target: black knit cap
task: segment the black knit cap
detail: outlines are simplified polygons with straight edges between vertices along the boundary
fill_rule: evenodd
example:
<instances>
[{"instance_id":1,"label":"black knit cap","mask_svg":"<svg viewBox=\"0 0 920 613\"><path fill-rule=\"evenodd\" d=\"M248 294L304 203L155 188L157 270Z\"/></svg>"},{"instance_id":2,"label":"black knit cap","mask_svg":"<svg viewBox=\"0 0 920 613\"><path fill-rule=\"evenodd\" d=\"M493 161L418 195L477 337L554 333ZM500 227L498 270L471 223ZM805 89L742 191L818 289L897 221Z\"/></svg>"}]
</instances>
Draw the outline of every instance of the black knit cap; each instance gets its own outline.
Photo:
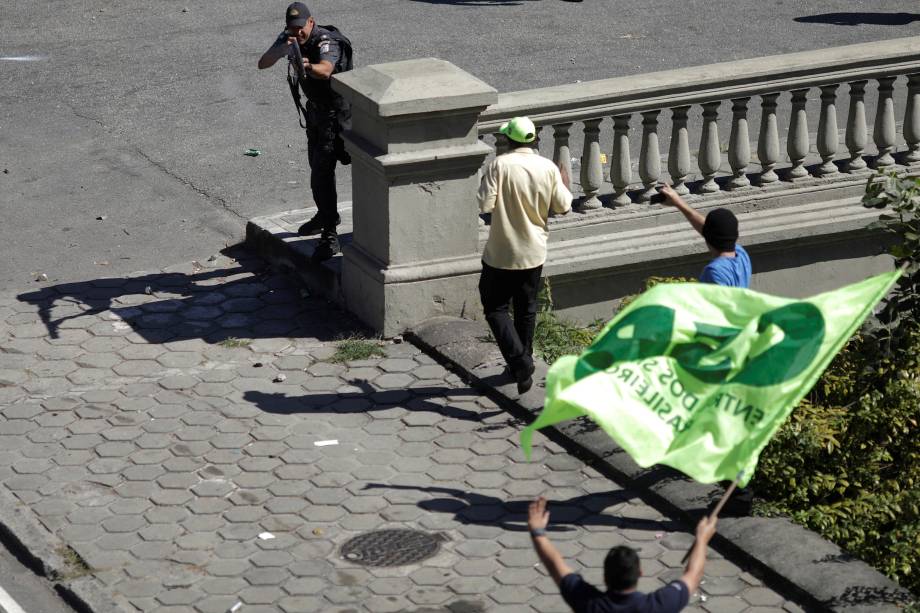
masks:
<instances>
[{"instance_id":1,"label":"black knit cap","mask_svg":"<svg viewBox=\"0 0 920 613\"><path fill-rule=\"evenodd\" d=\"M722 252L733 251L739 235L738 224L738 220L732 212L723 208L719 208L711 211L707 214L702 231L703 238L714 248Z\"/></svg>"},{"instance_id":2,"label":"black knit cap","mask_svg":"<svg viewBox=\"0 0 920 613\"><path fill-rule=\"evenodd\" d=\"M289 5L286 11L286 22L287 26L303 27L306 23L311 14L308 8L304 3L298 2L294 2Z\"/></svg>"}]
</instances>

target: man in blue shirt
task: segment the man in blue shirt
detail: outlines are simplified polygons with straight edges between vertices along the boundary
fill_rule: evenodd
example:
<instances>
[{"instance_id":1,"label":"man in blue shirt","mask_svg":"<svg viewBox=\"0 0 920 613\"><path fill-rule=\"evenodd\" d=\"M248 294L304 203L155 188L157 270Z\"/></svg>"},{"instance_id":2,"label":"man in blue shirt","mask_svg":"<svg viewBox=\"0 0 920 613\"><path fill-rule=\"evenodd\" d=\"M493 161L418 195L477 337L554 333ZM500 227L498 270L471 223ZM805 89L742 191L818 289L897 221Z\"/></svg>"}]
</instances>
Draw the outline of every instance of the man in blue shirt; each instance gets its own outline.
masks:
<instances>
[{"instance_id":1,"label":"man in blue shirt","mask_svg":"<svg viewBox=\"0 0 920 613\"><path fill-rule=\"evenodd\" d=\"M612 548L604 560L604 578L607 588L607 592L602 592L586 581L569 567L546 534L549 517L546 498L539 497L530 504L528 512L528 524L534 548L547 571L559 588L563 598L575 613L676 613L686 606L692 593L696 591L702 579L708 544L716 530L717 518L707 515L699 523L696 530L696 541L691 550L685 571L679 579L649 594L637 591L637 585L641 572L639 559L636 551L628 547L620 546Z\"/></svg>"},{"instance_id":2,"label":"man in blue shirt","mask_svg":"<svg viewBox=\"0 0 920 613\"><path fill-rule=\"evenodd\" d=\"M730 211L721 207L710 211L705 218L701 214L690 207L670 186L664 185L658 189L664 197L664 204L678 208L695 230L703 236L714 259L708 263L699 277L700 282L723 286L749 288L752 271L750 258L742 246L736 242L739 234L737 217ZM749 487L736 489L730 499L726 511L729 515L738 516L749 515L753 497L753 490ZM727 487L727 483L722 483L723 487Z\"/></svg>"},{"instance_id":3,"label":"man in blue shirt","mask_svg":"<svg viewBox=\"0 0 920 613\"><path fill-rule=\"evenodd\" d=\"M677 208L686 218L694 229L703 236L714 259L705 267L699 278L700 282L732 287L749 288L751 273L751 261L745 249L736 243L739 234L737 217L730 211L722 208L711 210L705 218L698 212L693 209L669 186L665 185L658 189L664 197L664 204Z\"/></svg>"}]
</instances>

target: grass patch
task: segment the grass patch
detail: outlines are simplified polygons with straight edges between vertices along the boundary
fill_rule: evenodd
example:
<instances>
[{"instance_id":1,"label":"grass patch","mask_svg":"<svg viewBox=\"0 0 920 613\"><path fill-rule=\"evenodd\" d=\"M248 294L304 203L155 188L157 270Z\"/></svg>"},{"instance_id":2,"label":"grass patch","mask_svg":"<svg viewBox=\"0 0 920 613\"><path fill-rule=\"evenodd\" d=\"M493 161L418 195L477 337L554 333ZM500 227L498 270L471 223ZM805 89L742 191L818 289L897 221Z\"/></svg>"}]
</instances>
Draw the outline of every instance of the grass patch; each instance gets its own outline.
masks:
<instances>
[{"instance_id":1,"label":"grass patch","mask_svg":"<svg viewBox=\"0 0 920 613\"><path fill-rule=\"evenodd\" d=\"M247 347L253 342L252 339L245 339L233 337L228 338L223 340L218 343L221 346L227 348L238 348Z\"/></svg>"},{"instance_id":2,"label":"grass patch","mask_svg":"<svg viewBox=\"0 0 920 613\"><path fill-rule=\"evenodd\" d=\"M550 283L548 279L544 279L542 288L538 296L539 307L533 341L534 352L548 364L552 364L560 357L566 355L578 355L591 343L604 324L602 320L597 320L588 326L584 327L558 317L554 311L554 305Z\"/></svg>"},{"instance_id":3,"label":"grass patch","mask_svg":"<svg viewBox=\"0 0 920 613\"><path fill-rule=\"evenodd\" d=\"M338 341L336 345L336 351L327 361L334 363L342 363L370 359L376 357L385 357L386 355L378 341L355 337L350 337Z\"/></svg>"},{"instance_id":4,"label":"grass patch","mask_svg":"<svg viewBox=\"0 0 920 613\"><path fill-rule=\"evenodd\" d=\"M63 545L56 549L56 553L62 558L65 568L59 579L64 580L71 580L92 574L93 570L77 552L69 546Z\"/></svg>"}]
</instances>

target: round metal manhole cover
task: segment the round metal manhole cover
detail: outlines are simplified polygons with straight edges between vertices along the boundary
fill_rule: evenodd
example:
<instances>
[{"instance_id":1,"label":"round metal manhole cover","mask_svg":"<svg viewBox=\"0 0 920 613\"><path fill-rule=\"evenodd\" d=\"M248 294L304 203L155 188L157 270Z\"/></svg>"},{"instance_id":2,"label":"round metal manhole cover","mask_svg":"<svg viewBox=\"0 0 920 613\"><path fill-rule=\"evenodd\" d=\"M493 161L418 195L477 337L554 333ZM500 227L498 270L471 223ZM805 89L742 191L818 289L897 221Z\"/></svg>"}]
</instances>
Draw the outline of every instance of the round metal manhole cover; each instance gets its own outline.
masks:
<instances>
[{"instance_id":1,"label":"round metal manhole cover","mask_svg":"<svg viewBox=\"0 0 920 613\"><path fill-rule=\"evenodd\" d=\"M348 540L341 548L341 554L344 559L362 565L380 567L393 567L417 563L433 556L439 551L443 538L442 536L409 529L388 529L365 533Z\"/></svg>"}]
</instances>

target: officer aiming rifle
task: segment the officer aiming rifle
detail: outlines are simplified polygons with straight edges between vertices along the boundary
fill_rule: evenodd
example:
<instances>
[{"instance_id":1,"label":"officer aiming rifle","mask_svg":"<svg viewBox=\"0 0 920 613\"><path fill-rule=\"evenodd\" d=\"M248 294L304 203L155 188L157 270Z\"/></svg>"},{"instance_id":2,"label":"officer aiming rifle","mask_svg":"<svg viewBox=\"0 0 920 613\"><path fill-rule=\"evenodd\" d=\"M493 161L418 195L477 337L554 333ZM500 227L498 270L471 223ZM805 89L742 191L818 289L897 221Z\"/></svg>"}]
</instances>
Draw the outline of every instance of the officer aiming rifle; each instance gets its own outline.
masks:
<instances>
[{"instance_id":1,"label":"officer aiming rifle","mask_svg":"<svg viewBox=\"0 0 920 613\"><path fill-rule=\"evenodd\" d=\"M287 56L290 64L288 82L298 111L300 124L306 131L308 142L308 156L311 173L310 182L317 213L298 229L299 234L306 236L320 234L320 239L312 256L315 261L322 261L332 257L340 251L336 227L340 222L337 207L335 168L337 161L347 165L350 161L340 134L350 121L350 109L342 97L332 90L330 79L333 74L353 69L351 42L335 26L317 26L306 4L294 1L286 10L286 28L258 61L258 68L264 69L272 66L279 60ZM302 102L301 91L306 98L306 103Z\"/></svg>"},{"instance_id":2,"label":"officer aiming rifle","mask_svg":"<svg viewBox=\"0 0 920 613\"><path fill-rule=\"evenodd\" d=\"M292 86L292 92L298 111L302 109L298 88L305 87L307 77L304 62L299 43L294 42L289 44L289 52L288 56L289 64L289 68L294 70L297 78ZM300 126L306 128L302 121ZM289 71L289 79L294 80L291 76ZM303 115L299 112L299 118Z\"/></svg>"}]
</instances>

